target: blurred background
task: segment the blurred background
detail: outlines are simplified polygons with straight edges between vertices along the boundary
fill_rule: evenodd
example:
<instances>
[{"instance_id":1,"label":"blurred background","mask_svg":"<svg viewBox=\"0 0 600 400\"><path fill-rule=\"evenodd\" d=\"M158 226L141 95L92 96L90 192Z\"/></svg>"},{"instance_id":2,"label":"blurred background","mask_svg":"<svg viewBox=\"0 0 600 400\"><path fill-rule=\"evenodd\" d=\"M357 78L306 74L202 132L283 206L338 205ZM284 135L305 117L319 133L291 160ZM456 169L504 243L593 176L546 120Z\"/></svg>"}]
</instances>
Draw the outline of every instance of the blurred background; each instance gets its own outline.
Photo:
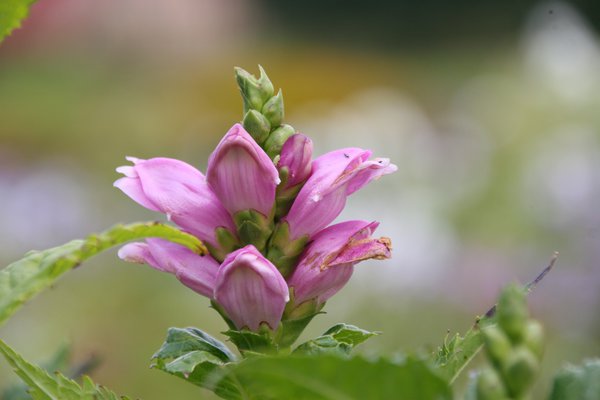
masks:
<instances>
[{"instance_id":1,"label":"blurred background","mask_svg":"<svg viewBox=\"0 0 600 400\"><path fill-rule=\"evenodd\" d=\"M551 374L565 362L600 355L600 166L600 2L468 1L412 1L174 0L167 2L140 0L38 0L28 21L0 46L0 260L4 266L30 249L43 249L118 223L162 218L135 204L111 185L125 156L180 158L205 171L208 155L231 125L241 119L242 107L232 70L237 65L256 73L260 62L286 97L286 121L314 139L317 155L339 147L358 146L372 149L377 156L391 157L400 170L352 196L341 218L381 220L379 234L393 239L394 259L360 264L350 284L327 304L328 314L317 317L304 336L313 336L340 320L385 333L362 346L362 352L433 351L448 332L465 332L476 315L487 311L506 282L532 280L557 249L561 254L556 268L530 297L533 314L547 327L548 343L538 397L547 392ZM226 327L204 299L152 268L120 262L113 249L65 276L54 289L40 295L0 329L0 336L34 362L49 358L65 342L71 343L75 364L99 356L101 364L92 374L95 380L135 399L211 398L208 393L148 367L151 355L162 343L168 326L197 326L217 336ZM6 364L0 361L0 389L16 381Z\"/></svg>"}]
</instances>

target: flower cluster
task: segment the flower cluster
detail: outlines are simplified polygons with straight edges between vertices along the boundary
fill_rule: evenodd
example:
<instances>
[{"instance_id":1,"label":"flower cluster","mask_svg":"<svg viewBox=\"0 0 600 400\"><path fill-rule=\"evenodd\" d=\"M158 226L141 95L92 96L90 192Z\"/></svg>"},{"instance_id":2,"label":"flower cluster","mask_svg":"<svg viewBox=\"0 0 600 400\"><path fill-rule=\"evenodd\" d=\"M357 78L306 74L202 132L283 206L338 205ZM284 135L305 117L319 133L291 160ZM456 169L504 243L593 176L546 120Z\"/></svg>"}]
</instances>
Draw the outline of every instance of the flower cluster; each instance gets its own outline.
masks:
<instances>
[{"instance_id":1,"label":"flower cluster","mask_svg":"<svg viewBox=\"0 0 600 400\"><path fill-rule=\"evenodd\" d=\"M356 220L330 225L343 209L347 197L371 181L396 170L396 166L383 158L370 159L371 151L355 148L346 148L327 153L313 160L311 139L282 124L283 106L281 92L274 96L272 85L262 70L260 80L238 68L237 75L244 102L244 125L236 124L227 132L210 157L206 175L187 163L170 158L128 159L133 165L119 167L117 171L125 175L114 184L136 202L151 210L163 213L183 230L196 236L207 245L210 255L199 255L183 246L156 238L126 245L119 250L119 257L127 261L148 264L156 269L174 274L184 285L209 298L233 329L276 330L282 321L313 314L322 308L325 302L345 285L353 273L353 266L362 260L390 258L390 239L371 237L378 223Z\"/></svg>"}]
</instances>

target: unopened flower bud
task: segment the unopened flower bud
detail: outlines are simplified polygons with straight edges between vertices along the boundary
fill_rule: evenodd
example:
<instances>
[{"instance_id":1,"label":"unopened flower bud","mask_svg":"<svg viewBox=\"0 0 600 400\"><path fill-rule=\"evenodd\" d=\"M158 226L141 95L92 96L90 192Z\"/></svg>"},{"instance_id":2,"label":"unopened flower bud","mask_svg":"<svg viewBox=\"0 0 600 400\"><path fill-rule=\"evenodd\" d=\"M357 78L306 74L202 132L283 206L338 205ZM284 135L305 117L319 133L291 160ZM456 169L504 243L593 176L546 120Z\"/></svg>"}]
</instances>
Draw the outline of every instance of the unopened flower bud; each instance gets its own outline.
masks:
<instances>
[{"instance_id":1,"label":"unopened flower bud","mask_svg":"<svg viewBox=\"0 0 600 400\"><path fill-rule=\"evenodd\" d=\"M234 216L237 212L251 209L259 212L266 216L271 214L275 200L276 187L280 181L278 172L272 161L262 149L240 124L235 124L221 141L209 159L206 180L227 211Z\"/></svg>"},{"instance_id":2,"label":"unopened flower bud","mask_svg":"<svg viewBox=\"0 0 600 400\"><path fill-rule=\"evenodd\" d=\"M277 127L282 123L284 116L284 105L282 93L281 88L277 94L269 99L264 105L262 109L262 113L268 120L273 127Z\"/></svg>"},{"instance_id":3,"label":"unopened flower bud","mask_svg":"<svg viewBox=\"0 0 600 400\"><path fill-rule=\"evenodd\" d=\"M522 287L515 285L510 285L504 289L501 295L497 306L498 320L499 325L502 329L509 337L513 343L520 343L523 337L528 317L528 312L526 300L526 295Z\"/></svg>"},{"instance_id":4,"label":"unopened flower bud","mask_svg":"<svg viewBox=\"0 0 600 400\"><path fill-rule=\"evenodd\" d=\"M230 254L221 265L217 273L214 294L215 299L238 329L246 328L257 332L265 322L273 330L277 328L281 319L286 304L289 300L289 292L286 282L274 265L270 262L253 246L249 245Z\"/></svg>"},{"instance_id":5,"label":"unopened flower bud","mask_svg":"<svg viewBox=\"0 0 600 400\"><path fill-rule=\"evenodd\" d=\"M539 363L532 351L531 351L526 347L521 345L514 348L508 358L504 370L505 384L511 396L517 398L526 393L528 389L534 381L534 379L539 369Z\"/></svg>"},{"instance_id":6,"label":"unopened flower bud","mask_svg":"<svg viewBox=\"0 0 600 400\"><path fill-rule=\"evenodd\" d=\"M246 131L253 137L256 142L260 145L266 140L269 135L271 129L271 125L266 117L259 112L255 110L251 109L245 115L243 121L243 126Z\"/></svg>"},{"instance_id":7,"label":"unopened flower bud","mask_svg":"<svg viewBox=\"0 0 600 400\"><path fill-rule=\"evenodd\" d=\"M294 134L285 142L281 150L281 156L277 165L279 170L287 169L286 187L292 187L304 182L309 176L311 172L313 145L312 141L307 136L300 134Z\"/></svg>"},{"instance_id":8,"label":"unopened flower bud","mask_svg":"<svg viewBox=\"0 0 600 400\"><path fill-rule=\"evenodd\" d=\"M251 109L261 110L263 106L274 94L274 89L272 84L263 68L259 65L260 72L260 76L258 79L248 72L238 67L235 68L236 79L243 99L244 109L244 114Z\"/></svg>"},{"instance_id":9,"label":"unopened flower bud","mask_svg":"<svg viewBox=\"0 0 600 400\"><path fill-rule=\"evenodd\" d=\"M270 133L263 146L265 151L271 159L280 154L284 144L295 132L294 128L290 125L284 124L279 127Z\"/></svg>"},{"instance_id":10,"label":"unopened flower bud","mask_svg":"<svg viewBox=\"0 0 600 400\"><path fill-rule=\"evenodd\" d=\"M245 210L239 212L234 215L234 221L238 229L238 235L243 245L252 244L260 251L264 250L273 230L273 223L270 218L254 210Z\"/></svg>"},{"instance_id":11,"label":"unopened flower bud","mask_svg":"<svg viewBox=\"0 0 600 400\"><path fill-rule=\"evenodd\" d=\"M525 331L524 339L523 343L534 353L539 361L542 358L544 349L544 333L542 325L538 321L530 320L527 324Z\"/></svg>"},{"instance_id":12,"label":"unopened flower bud","mask_svg":"<svg viewBox=\"0 0 600 400\"><path fill-rule=\"evenodd\" d=\"M477 397L476 395L477 400L507 400L507 398L503 384L497 373L493 370L489 369L485 369L478 375L477 380L476 389Z\"/></svg>"},{"instance_id":13,"label":"unopened flower bud","mask_svg":"<svg viewBox=\"0 0 600 400\"><path fill-rule=\"evenodd\" d=\"M486 351L493 364L498 368L504 364L511 351L511 344L509 339L503 331L496 326L490 326L485 328L481 331Z\"/></svg>"}]
</instances>

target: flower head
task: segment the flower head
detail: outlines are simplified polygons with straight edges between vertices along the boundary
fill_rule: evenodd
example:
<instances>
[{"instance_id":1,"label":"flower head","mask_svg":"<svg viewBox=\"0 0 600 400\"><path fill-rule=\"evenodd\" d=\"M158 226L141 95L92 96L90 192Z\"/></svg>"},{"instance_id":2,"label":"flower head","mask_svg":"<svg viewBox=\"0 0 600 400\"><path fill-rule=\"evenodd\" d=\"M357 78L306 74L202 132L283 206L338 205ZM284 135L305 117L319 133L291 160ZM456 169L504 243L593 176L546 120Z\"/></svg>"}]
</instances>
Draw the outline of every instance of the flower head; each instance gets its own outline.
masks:
<instances>
[{"instance_id":1,"label":"flower head","mask_svg":"<svg viewBox=\"0 0 600 400\"><path fill-rule=\"evenodd\" d=\"M206 176L187 163L169 158L127 159L134 164L117 168L124 176L113 184L145 208L166 214L168 219L206 243L211 255L200 256L180 245L160 239L147 239L143 242L128 244L119 250L119 256L126 261L146 263L158 270L173 274L186 286L212 300L218 310L235 329L280 330L287 318L302 317L305 325L317 309L342 288L350 278L355 264L363 260L390 258L390 239L371 237L378 223L363 221L348 221L328 226L343 210L347 197L370 182L395 171L397 167L384 158L370 159L371 151L358 148L346 148L330 152L312 160L313 145L311 140L283 122L283 98L280 90L277 94L263 69L258 79L238 68L236 75L244 102L244 126L236 123L225 135L209 158ZM301 304L314 305L312 315L302 315ZM282 333L280 337L295 338L304 325L297 325L295 334ZM293 304L287 305L291 289L294 295Z\"/></svg>"}]
</instances>

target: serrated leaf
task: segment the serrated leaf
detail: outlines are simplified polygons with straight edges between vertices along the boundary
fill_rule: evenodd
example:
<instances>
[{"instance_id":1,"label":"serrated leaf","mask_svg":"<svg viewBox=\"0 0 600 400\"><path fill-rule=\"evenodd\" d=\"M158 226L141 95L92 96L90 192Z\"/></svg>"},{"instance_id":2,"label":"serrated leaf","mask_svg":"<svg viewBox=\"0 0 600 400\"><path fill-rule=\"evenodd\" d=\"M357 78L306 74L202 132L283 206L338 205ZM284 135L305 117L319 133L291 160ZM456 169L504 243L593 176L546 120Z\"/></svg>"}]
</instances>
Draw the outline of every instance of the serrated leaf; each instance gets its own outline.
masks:
<instances>
[{"instance_id":1,"label":"serrated leaf","mask_svg":"<svg viewBox=\"0 0 600 400\"><path fill-rule=\"evenodd\" d=\"M88 378L84 382L83 386L59 373L56 373L52 375L43 369L27 361L0 339L0 352L6 359L13 368L15 372L30 388L29 392L33 400L128 400L129 398L117 395L103 387L96 385Z\"/></svg>"},{"instance_id":2,"label":"serrated leaf","mask_svg":"<svg viewBox=\"0 0 600 400\"><path fill-rule=\"evenodd\" d=\"M369 338L378 334L378 333L367 331L352 325L341 323L335 325L329 329L322 335L314 339L308 341L298 346L293 352L297 354L308 354L335 353L341 355L349 355L352 349L359 344L365 341Z\"/></svg>"},{"instance_id":3,"label":"serrated leaf","mask_svg":"<svg viewBox=\"0 0 600 400\"><path fill-rule=\"evenodd\" d=\"M201 242L195 237L170 226L158 223L137 223L126 225L118 225L102 233L90 236L82 240L75 240L61 246L41 251L29 252L26 257L9 265L0 272L0 324L7 320L19 307L38 293L52 285L62 274L76 267L92 256L111 247L133 240L151 237L160 237L186 246L200 254L206 254L207 250Z\"/></svg>"},{"instance_id":4,"label":"serrated leaf","mask_svg":"<svg viewBox=\"0 0 600 400\"><path fill-rule=\"evenodd\" d=\"M236 358L223 343L202 331L196 328L170 328L165 341L161 347L153 356L154 363L153 367L181 378L195 385L202 387L208 387L216 393L226 398L240 399L240 389L230 378L226 378L217 384L207 384L206 379L211 373L229 363L235 361Z\"/></svg>"},{"instance_id":5,"label":"serrated leaf","mask_svg":"<svg viewBox=\"0 0 600 400\"><path fill-rule=\"evenodd\" d=\"M49 360L41 364L42 368L47 371L64 371L68 364L71 351L70 346L65 343L59 347ZM20 383L18 383L5 389L0 396L0 399L5 400L28 400L32 398L27 393L27 385Z\"/></svg>"},{"instance_id":6,"label":"serrated leaf","mask_svg":"<svg viewBox=\"0 0 600 400\"><path fill-rule=\"evenodd\" d=\"M236 380L245 391L245 399L343 400L384 399L407 400L452 399L452 394L448 384L431 369L424 361L408 358L399 363L384 359L370 360L361 357L343 358L331 355L307 356L291 356L283 357L270 356L250 358L236 364L231 364L218 373ZM215 375L212 380L220 383L219 376Z\"/></svg>"},{"instance_id":7,"label":"serrated leaf","mask_svg":"<svg viewBox=\"0 0 600 400\"><path fill-rule=\"evenodd\" d=\"M562 369L555 377L551 394L549 400L596 400L600 399L600 359L587 360L583 365L579 366L569 365Z\"/></svg>"},{"instance_id":8,"label":"serrated leaf","mask_svg":"<svg viewBox=\"0 0 600 400\"><path fill-rule=\"evenodd\" d=\"M0 3L0 42L15 29L21 26L21 22L26 18L29 12L29 8L38 0L2 0Z\"/></svg>"}]
</instances>

